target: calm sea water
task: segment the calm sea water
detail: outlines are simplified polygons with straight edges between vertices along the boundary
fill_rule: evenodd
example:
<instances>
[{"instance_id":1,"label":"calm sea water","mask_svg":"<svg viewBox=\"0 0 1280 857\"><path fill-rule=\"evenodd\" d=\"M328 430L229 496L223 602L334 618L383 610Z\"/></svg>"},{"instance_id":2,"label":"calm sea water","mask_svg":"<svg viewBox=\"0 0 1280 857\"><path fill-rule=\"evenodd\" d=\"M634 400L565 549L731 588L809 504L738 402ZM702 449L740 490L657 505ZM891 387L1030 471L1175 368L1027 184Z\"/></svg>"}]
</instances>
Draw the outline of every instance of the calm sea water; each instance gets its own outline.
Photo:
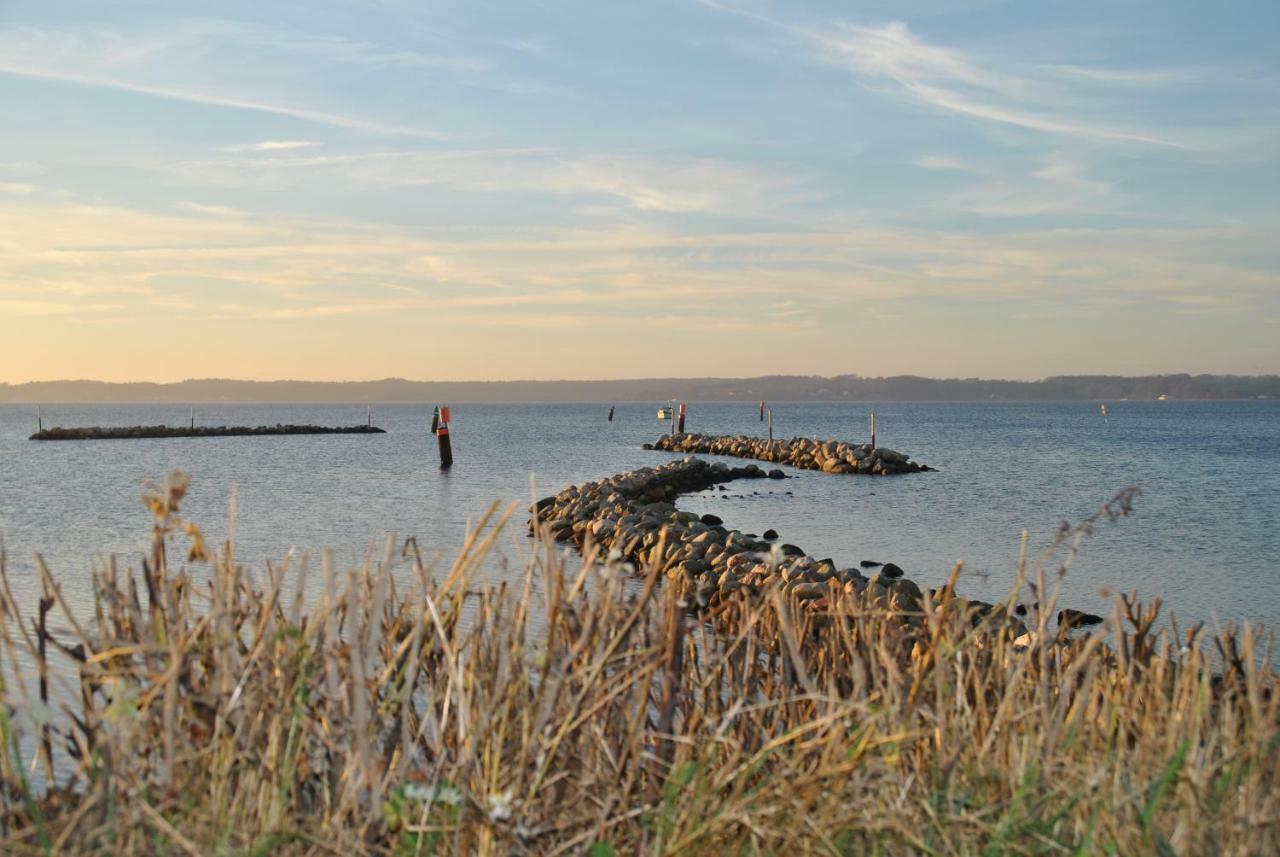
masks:
<instances>
[{"instance_id":1,"label":"calm sea water","mask_svg":"<svg viewBox=\"0 0 1280 857\"><path fill-rule=\"evenodd\" d=\"M1105 421L1095 403L888 403L876 405L879 441L939 470L889 479L797 472L791 480L732 484L727 491L685 498L684 508L719 514L729 526L756 533L772 527L813 555L852 565L863 558L896 562L922 586L941 583L957 559L966 562L962 591L982 598L1002 598L1012 581L1023 529L1034 553L1049 542L1059 522L1080 520L1126 485L1141 488L1135 516L1097 529L1064 581L1065 604L1100 612L1109 607L1108 592L1129 591L1163 599L1182 621L1280 623L1280 401L1190 402L1109 402ZM292 547L313 553L327 546L343 562L361 562L390 535L415 536L423 549L453 554L468 526L496 499L522 506L500 547L516 569L527 553L523 511L535 489L538 495L674 457L639 449L661 431L653 405L619 405L614 423L606 423L607 405L460 405L453 407L454 468L441 473L427 407L375 406L374 419L387 435L184 439L55 443L29 442L37 418L33 406L0 405L0 533L20 598L34 591L34 554L41 553L59 576L69 600L84 599L93 559L110 553L135 566L145 549L149 517L139 500L146 481L180 469L193 477L186 513L217 543L229 534L228 505L234 488L238 510L234 533L238 556L257 563L281 559ZM363 405L225 405L196 407L196 421L210 425L294 423L352 424L366 420ZM776 404L776 435L865 440L869 404ZM186 424L186 406L44 406L45 425ZM719 433L764 433L754 404L691 404L688 429Z\"/></svg>"}]
</instances>

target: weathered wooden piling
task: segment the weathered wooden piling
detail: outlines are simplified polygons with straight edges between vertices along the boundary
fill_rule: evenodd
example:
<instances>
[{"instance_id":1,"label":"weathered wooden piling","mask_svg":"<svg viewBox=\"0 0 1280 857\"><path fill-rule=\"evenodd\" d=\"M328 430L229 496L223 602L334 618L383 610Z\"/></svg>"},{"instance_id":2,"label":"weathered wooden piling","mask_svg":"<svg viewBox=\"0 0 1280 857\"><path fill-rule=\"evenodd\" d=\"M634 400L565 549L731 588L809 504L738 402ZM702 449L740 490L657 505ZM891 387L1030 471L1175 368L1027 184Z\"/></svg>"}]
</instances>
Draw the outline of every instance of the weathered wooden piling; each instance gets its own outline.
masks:
<instances>
[{"instance_id":1,"label":"weathered wooden piling","mask_svg":"<svg viewBox=\"0 0 1280 857\"><path fill-rule=\"evenodd\" d=\"M680 433L684 433L687 410L686 403L680 402L678 409L678 427L677 431Z\"/></svg>"},{"instance_id":2,"label":"weathered wooden piling","mask_svg":"<svg viewBox=\"0 0 1280 857\"><path fill-rule=\"evenodd\" d=\"M450 415L448 406L437 407L437 414L438 418L436 432L442 469L449 469L453 463L449 425L449 419Z\"/></svg>"},{"instance_id":3,"label":"weathered wooden piling","mask_svg":"<svg viewBox=\"0 0 1280 857\"><path fill-rule=\"evenodd\" d=\"M876 449L876 418L875 413L873 410L870 414L870 444L872 449Z\"/></svg>"},{"instance_id":4,"label":"weathered wooden piling","mask_svg":"<svg viewBox=\"0 0 1280 857\"><path fill-rule=\"evenodd\" d=\"M613 422L614 418L615 410L614 406L611 406L609 410L608 415L607 422Z\"/></svg>"}]
</instances>

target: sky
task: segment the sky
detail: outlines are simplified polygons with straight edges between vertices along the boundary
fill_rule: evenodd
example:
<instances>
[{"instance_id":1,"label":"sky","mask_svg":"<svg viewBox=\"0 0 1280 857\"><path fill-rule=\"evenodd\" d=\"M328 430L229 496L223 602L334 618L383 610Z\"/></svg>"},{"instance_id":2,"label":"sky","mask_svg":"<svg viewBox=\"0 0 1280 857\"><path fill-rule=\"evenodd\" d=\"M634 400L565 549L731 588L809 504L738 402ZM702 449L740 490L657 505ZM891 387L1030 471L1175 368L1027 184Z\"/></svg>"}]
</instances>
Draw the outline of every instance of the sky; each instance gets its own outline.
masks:
<instances>
[{"instance_id":1,"label":"sky","mask_svg":"<svg viewBox=\"0 0 1280 857\"><path fill-rule=\"evenodd\" d=\"M0 383L75 378L170 381L193 377L452 380L830 374L1029 378L1076 373L1280 373L1280 3L1076 2L729 0L538 2L64 2L0 0Z\"/></svg>"}]
</instances>

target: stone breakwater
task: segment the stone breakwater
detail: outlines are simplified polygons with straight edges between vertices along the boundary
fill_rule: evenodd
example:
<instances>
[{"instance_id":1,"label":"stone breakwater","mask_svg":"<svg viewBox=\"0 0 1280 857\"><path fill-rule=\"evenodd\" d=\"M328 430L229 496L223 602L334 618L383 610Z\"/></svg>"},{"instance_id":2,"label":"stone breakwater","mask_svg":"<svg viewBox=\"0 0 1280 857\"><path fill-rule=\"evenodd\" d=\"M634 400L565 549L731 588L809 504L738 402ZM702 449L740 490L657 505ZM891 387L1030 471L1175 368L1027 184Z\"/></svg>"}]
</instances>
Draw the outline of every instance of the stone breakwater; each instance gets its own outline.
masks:
<instances>
[{"instance_id":1,"label":"stone breakwater","mask_svg":"<svg viewBox=\"0 0 1280 857\"><path fill-rule=\"evenodd\" d=\"M685 433L661 436L655 443L643 445L647 449L693 454L711 454L753 459L784 464L802 469L817 470L828 473L886 475L931 471L930 467L910 461L908 456L890 449L863 444L800 438L773 441L749 436L722 436Z\"/></svg>"},{"instance_id":2,"label":"stone breakwater","mask_svg":"<svg viewBox=\"0 0 1280 857\"><path fill-rule=\"evenodd\" d=\"M762 479L769 475L757 465L736 467L689 458L657 467L640 469L568 489L534 504L530 526L538 522L556 540L584 546L589 538L604 550L639 565L657 564L668 578L683 578L692 586L700 607L711 607L730 594L742 590L758 595L765 587L778 586L815 610L823 611L834 586L859 594L872 587L874 597L905 610L920 610L921 589L890 564L868 578L857 568L840 568L830 559L815 559L797 546L768 541L724 527L718 518L679 511L673 503L678 495L741 479Z\"/></svg>"},{"instance_id":3,"label":"stone breakwater","mask_svg":"<svg viewBox=\"0 0 1280 857\"><path fill-rule=\"evenodd\" d=\"M288 435L347 434L377 434L386 433L383 429L368 425L333 427L302 425L277 425L271 426L247 427L180 427L158 426L54 428L44 429L30 436L29 440L48 441L206 437Z\"/></svg>"}]
</instances>

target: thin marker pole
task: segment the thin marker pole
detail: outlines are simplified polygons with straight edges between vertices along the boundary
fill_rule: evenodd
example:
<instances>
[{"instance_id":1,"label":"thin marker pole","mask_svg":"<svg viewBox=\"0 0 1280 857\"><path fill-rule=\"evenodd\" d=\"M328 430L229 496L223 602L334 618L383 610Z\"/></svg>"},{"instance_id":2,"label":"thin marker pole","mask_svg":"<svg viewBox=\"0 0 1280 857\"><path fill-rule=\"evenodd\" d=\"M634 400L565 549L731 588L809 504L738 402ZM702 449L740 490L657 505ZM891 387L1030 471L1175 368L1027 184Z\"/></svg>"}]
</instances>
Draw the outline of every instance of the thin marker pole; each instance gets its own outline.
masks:
<instances>
[{"instance_id":1,"label":"thin marker pole","mask_svg":"<svg viewBox=\"0 0 1280 857\"><path fill-rule=\"evenodd\" d=\"M40 406L38 404L37 408L38 426L38 431L43 431L42 418L42 411Z\"/></svg>"},{"instance_id":2,"label":"thin marker pole","mask_svg":"<svg viewBox=\"0 0 1280 857\"><path fill-rule=\"evenodd\" d=\"M608 422L612 423L614 419L615 407L611 406L608 413Z\"/></svg>"},{"instance_id":3,"label":"thin marker pole","mask_svg":"<svg viewBox=\"0 0 1280 857\"><path fill-rule=\"evenodd\" d=\"M194 431L194 409L192 405L189 410L189 414L190 426L191 430Z\"/></svg>"},{"instance_id":4,"label":"thin marker pole","mask_svg":"<svg viewBox=\"0 0 1280 857\"><path fill-rule=\"evenodd\" d=\"M678 429L679 433L684 433L685 429L686 409L686 404L681 401L678 411Z\"/></svg>"},{"instance_id":5,"label":"thin marker pole","mask_svg":"<svg viewBox=\"0 0 1280 857\"><path fill-rule=\"evenodd\" d=\"M768 430L769 440L772 444L774 437L774 414L773 409L768 409Z\"/></svg>"},{"instance_id":6,"label":"thin marker pole","mask_svg":"<svg viewBox=\"0 0 1280 857\"><path fill-rule=\"evenodd\" d=\"M876 448L876 418L875 413L873 410L870 414L871 445L872 450Z\"/></svg>"},{"instance_id":7,"label":"thin marker pole","mask_svg":"<svg viewBox=\"0 0 1280 857\"><path fill-rule=\"evenodd\" d=\"M440 419L437 434L439 450L441 461L441 469L447 469L452 466L453 460L448 423L449 419L449 410L447 406L443 406L439 409Z\"/></svg>"},{"instance_id":8,"label":"thin marker pole","mask_svg":"<svg viewBox=\"0 0 1280 857\"><path fill-rule=\"evenodd\" d=\"M759 403L759 415L760 421L765 421L765 403L762 399Z\"/></svg>"}]
</instances>

